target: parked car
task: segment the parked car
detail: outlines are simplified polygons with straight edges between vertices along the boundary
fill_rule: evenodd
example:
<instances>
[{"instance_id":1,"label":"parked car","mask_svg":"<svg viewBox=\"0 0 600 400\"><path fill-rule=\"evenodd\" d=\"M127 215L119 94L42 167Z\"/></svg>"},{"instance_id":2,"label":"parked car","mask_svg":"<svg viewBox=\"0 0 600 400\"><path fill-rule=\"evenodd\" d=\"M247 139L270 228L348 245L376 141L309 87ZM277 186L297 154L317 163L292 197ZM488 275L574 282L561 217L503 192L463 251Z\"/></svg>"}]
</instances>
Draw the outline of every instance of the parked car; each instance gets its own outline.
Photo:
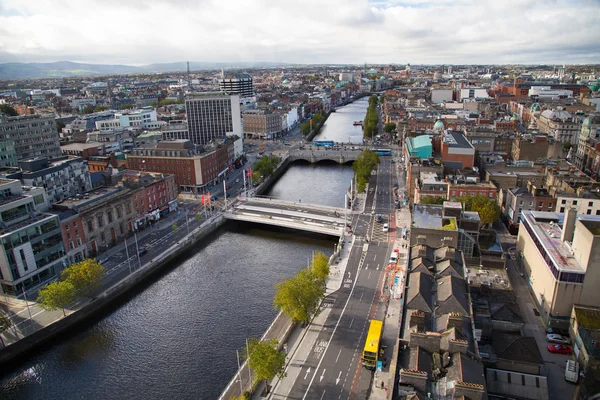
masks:
<instances>
[{"instance_id":1,"label":"parked car","mask_svg":"<svg viewBox=\"0 0 600 400\"><path fill-rule=\"evenodd\" d=\"M388 225L386 222L383 226L383 232L388 232Z\"/></svg>"},{"instance_id":2,"label":"parked car","mask_svg":"<svg viewBox=\"0 0 600 400\"><path fill-rule=\"evenodd\" d=\"M564 354L571 355L573 351L571 346L568 346L560 344L553 344L547 346L548 351L552 353Z\"/></svg>"},{"instance_id":3,"label":"parked car","mask_svg":"<svg viewBox=\"0 0 600 400\"><path fill-rule=\"evenodd\" d=\"M376 218L376 222L380 223L383 222L383 219L381 214L377 214Z\"/></svg>"},{"instance_id":4,"label":"parked car","mask_svg":"<svg viewBox=\"0 0 600 400\"><path fill-rule=\"evenodd\" d=\"M548 341L552 343L565 344L569 344L570 342L571 341L567 338L561 335L557 334L548 334L546 335L547 341Z\"/></svg>"},{"instance_id":5,"label":"parked car","mask_svg":"<svg viewBox=\"0 0 600 400\"><path fill-rule=\"evenodd\" d=\"M235 180L235 183L239 183L240 181L239 177L238 179Z\"/></svg>"},{"instance_id":6,"label":"parked car","mask_svg":"<svg viewBox=\"0 0 600 400\"><path fill-rule=\"evenodd\" d=\"M230 185L226 185L226 190L230 190L231 188L231 186Z\"/></svg>"},{"instance_id":7,"label":"parked car","mask_svg":"<svg viewBox=\"0 0 600 400\"><path fill-rule=\"evenodd\" d=\"M569 334L564 330L556 328L551 328L551 327L546 330L547 335L548 334L556 334L564 336L566 336Z\"/></svg>"}]
</instances>

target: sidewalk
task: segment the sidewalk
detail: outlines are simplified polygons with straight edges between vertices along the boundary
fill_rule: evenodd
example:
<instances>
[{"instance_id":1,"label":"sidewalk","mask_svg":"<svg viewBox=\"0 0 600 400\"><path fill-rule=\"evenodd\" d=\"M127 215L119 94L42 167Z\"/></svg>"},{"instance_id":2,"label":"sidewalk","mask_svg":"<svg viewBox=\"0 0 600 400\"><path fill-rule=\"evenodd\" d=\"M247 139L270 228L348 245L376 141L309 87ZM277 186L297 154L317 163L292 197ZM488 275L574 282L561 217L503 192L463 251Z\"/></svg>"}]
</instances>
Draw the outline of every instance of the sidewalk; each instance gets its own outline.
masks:
<instances>
[{"instance_id":1,"label":"sidewalk","mask_svg":"<svg viewBox=\"0 0 600 400\"><path fill-rule=\"evenodd\" d=\"M290 334L286 342L288 353L285 370L287 376L280 380L276 377L271 383L272 389L268 397L261 397L261 393L265 389L263 384L258 385L252 399L256 400L273 399L286 399L298 377L301 372L305 361L309 356L320 333L331 311L331 308L322 306L327 302L325 300L322 305L321 311L311 322L305 329L298 325ZM341 287L352 248L356 237L345 237L345 244L339 256L339 262L331 265L330 274L326 284L326 296L336 291Z\"/></svg>"}]
</instances>

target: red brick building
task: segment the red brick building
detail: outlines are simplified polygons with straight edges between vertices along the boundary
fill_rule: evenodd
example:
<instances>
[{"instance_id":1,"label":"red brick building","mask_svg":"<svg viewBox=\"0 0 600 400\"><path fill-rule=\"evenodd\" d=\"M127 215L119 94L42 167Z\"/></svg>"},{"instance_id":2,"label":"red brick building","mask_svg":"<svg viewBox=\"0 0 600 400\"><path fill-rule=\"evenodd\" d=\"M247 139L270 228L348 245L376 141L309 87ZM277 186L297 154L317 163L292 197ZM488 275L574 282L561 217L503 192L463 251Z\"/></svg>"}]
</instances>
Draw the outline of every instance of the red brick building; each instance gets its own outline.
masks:
<instances>
[{"instance_id":1,"label":"red brick building","mask_svg":"<svg viewBox=\"0 0 600 400\"><path fill-rule=\"evenodd\" d=\"M127 161L128 168L141 171L154 172L174 175L176 184L179 191L203 191L208 184L216 184L221 178L232 166L231 161L233 157L233 148L224 144L211 150L199 153L191 141L184 139L169 141L165 141L150 145L142 146L132 150L132 154L128 156Z\"/></svg>"},{"instance_id":2,"label":"red brick building","mask_svg":"<svg viewBox=\"0 0 600 400\"><path fill-rule=\"evenodd\" d=\"M450 199L467 196L475 196L479 195L483 196L487 198L496 200L498 196L498 190L496 186L491 182L469 183L461 183L455 184L449 181L448 186L448 198Z\"/></svg>"},{"instance_id":3,"label":"red brick building","mask_svg":"<svg viewBox=\"0 0 600 400\"><path fill-rule=\"evenodd\" d=\"M443 135L441 143L441 159L443 164L448 167L454 169L471 168L474 166L475 156L475 150L473 146L465 137L461 132L450 131L446 131Z\"/></svg>"}]
</instances>

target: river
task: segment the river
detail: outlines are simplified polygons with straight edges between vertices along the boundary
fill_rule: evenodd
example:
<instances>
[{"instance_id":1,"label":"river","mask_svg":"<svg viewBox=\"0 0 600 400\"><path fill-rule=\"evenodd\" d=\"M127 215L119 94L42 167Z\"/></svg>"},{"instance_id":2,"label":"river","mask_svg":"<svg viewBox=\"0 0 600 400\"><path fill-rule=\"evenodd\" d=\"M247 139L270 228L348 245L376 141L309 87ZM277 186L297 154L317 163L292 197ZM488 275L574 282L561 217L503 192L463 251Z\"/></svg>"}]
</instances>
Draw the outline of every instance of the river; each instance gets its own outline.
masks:
<instances>
[{"instance_id":1,"label":"river","mask_svg":"<svg viewBox=\"0 0 600 400\"><path fill-rule=\"evenodd\" d=\"M321 130L313 140L331 140L337 142L352 143L361 144L363 140L363 132L362 127L353 125L353 121L363 121L365 117L368 104L368 97L364 97L344 107L337 109L335 113L331 113Z\"/></svg>"},{"instance_id":2,"label":"river","mask_svg":"<svg viewBox=\"0 0 600 400\"><path fill-rule=\"evenodd\" d=\"M229 223L196 252L186 255L179 264L136 293L132 293L129 300L91 325L49 344L47 350L40 352L0 378L0 396L1 400L24 399L216 399L237 370L236 349L242 349L246 338L262 336L276 314L272 304L275 283L292 275L305 266L314 250L332 254L334 240L313 235L262 229L244 224ZM268 195L289 200L340 207L352 176L350 165L326 164L293 164L273 187ZM351 124L353 118L362 120L367 106L364 100L359 113L355 104L344 107L331 115L320 134L337 141L335 129L341 129L343 120L350 121L350 131L357 130Z\"/></svg>"}]
</instances>

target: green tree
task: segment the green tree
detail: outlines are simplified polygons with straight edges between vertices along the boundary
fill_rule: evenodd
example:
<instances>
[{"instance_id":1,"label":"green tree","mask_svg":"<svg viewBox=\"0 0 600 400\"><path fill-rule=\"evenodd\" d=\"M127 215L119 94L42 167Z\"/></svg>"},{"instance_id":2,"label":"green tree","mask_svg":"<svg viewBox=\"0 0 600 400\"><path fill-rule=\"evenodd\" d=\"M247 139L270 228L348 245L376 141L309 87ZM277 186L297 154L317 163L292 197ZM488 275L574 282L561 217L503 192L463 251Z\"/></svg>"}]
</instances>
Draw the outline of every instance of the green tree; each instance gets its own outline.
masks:
<instances>
[{"instance_id":1,"label":"green tree","mask_svg":"<svg viewBox=\"0 0 600 400\"><path fill-rule=\"evenodd\" d=\"M108 106L100 105L96 105L94 108L94 112L99 112L104 111L109 109L109 107Z\"/></svg>"},{"instance_id":2,"label":"green tree","mask_svg":"<svg viewBox=\"0 0 600 400\"><path fill-rule=\"evenodd\" d=\"M83 108L82 113L85 114L90 114L94 112L94 107L91 105L87 105L87 106Z\"/></svg>"},{"instance_id":3,"label":"green tree","mask_svg":"<svg viewBox=\"0 0 600 400\"><path fill-rule=\"evenodd\" d=\"M379 164L379 157L374 151L368 150L363 150L359 155L356 161L352 165L356 178L357 184L357 189L359 193L364 190L370 178L372 170Z\"/></svg>"},{"instance_id":4,"label":"green tree","mask_svg":"<svg viewBox=\"0 0 600 400\"><path fill-rule=\"evenodd\" d=\"M478 195L474 196L466 196L455 199L457 201L463 203L466 211L474 211L479 213L482 224L487 225L497 221L500 217L500 208L494 199L488 198L482 195Z\"/></svg>"},{"instance_id":5,"label":"green tree","mask_svg":"<svg viewBox=\"0 0 600 400\"><path fill-rule=\"evenodd\" d=\"M55 281L39 290L37 299L40 306L46 310L53 310L62 309L64 317L66 315L64 308L75 301L76 297L76 290L72 283L68 281Z\"/></svg>"},{"instance_id":6,"label":"green tree","mask_svg":"<svg viewBox=\"0 0 600 400\"><path fill-rule=\"evenodd\" d=\"M329 262L329 257L322 252L317 251L314 255L311 264L311 268L313 272L316 279L324 283L330 271Z\"/></svg>"},{"instance_id":7,"label":"green tree","mask_svg":"<svg viewBox=\"0 0 600 400\"><path fill-rule=\"evenodd\" d=\"M61 277L62 279L72 284L78 296L88 296L100 287L101 279L105 276L106 271L103 265L95 259L89 259L89 258L77 263L71 265L61 272Z\"/></svg>"},{"instance_id":8,"label":"green tree","mask_svg":"<svg viewBox=\"0 0 600 400\"><path fill-rule=\"evenodd\" d=\"M7 330L12 326L12 322L8 316L9 315L3 314L5 313L0 312L0 341L4 347L6 346L2 338L1 334Z\"/></svg>"},{"instance_id":9,"label":"green tree","mask_svg":"<svg viewBox=\"0 0 600 400\"><path fill-rule=\"evenodd\" d=\"M307 136L310 132L311 128L310 127L310 121L309 123L308 121L301 124L301 128L300 128L302 135Z\"/></svg>"},{"instance_id":10,"label":"green tree","mask_svg":"<svg viewBox=\"0 0 600 400\"><path fill-rule=\"evenodd\" d=\"M171 227L172 231L175 232L178 230L178 225L174 223L173 223Z\"/></svg>"},{"instance_id":11,"label":"green tree","mask_svg":"<svg viewBox=\"0 0 600 400\"><path fill-rule=\"evenodd\" d=\"M120 108L121 110L132 109L134 105L131 103L125 103L120 106Z\"/></svg>"},{"instance_id":12,"label":"green tree","mask_svg":"<svg viewBox=\"0 0 600 400\"><path fill-rule=\"evenodd\" d=\"M285 364L286 354L278 349L278 342L275 338L268 341L261 341L256 338L252 338L248 341L248 345L244 353L244 358L252 370L257 381L263 381L266 383L277 376L281 379L286 376L284 368Z\"/></svg>"},{"instance_id":13,"label":"green tree","mask_svg":"<svg viewBox=\"0 0 600 400\"><path fill-rule=\"evenodd\" d=\"M570 142L568 141L564 141L562 144L563 151L568 152L569 150L572 146Z\"/></svg>"},{"instance_id":14,"label":"green tree","mask_svg":"<svg viewBox=\"0 0 600 400\"><path fill-rule=\"evenodd\" d=\"M203 217L201 213L199 212L197 213L196 213L194 217L198 222L202 221Z\"/></svg>"},{"instance_id":15,"label":"green tree","mask_svg":"<svg viewBox=\"0 0 600 400\"><path fill-rule=\"evenodd\" d=\"M0 104L0 113L3 113L8 115L9 116L17 116L19 115L17 111L10 105L8 104Z\"/></svg>"},{"instance_id":16,"label":"green tree","mask_svg":"<svg viewBox=\"0 0 600 400\"><path fill-rule=\"evenodd\" d=\"M438 205L442 205L445 200L441 197L437 197L428 195L426 196L422 196L420 199L419 204L427 204Z\"/></svg>"},{"instance_id":17,"label":"green tree","mask_svg":"<svg viewBox=\"0 0 600 400\"><path fill-rule=\"evenodd\" d=\"M306 324L318 310L320 302L324 295L325 289L321 282L316 278L314 273L308 269L301 269L295 276L284 281L280 282L275 285L276 292L274 298L274 304L275 308L281 311L295 322Z\"/></svg>"},{"instance_id":18,"label":"green tree","mask_svg":"<svg viewBox=\"0 0 600 400\"><path fill-rule=\"evenodd\" d=\"M387 133L390 133L396 130L396 124L392 123L386 123L384 126L383 130Z\"/></svg>"}]
</instances>

